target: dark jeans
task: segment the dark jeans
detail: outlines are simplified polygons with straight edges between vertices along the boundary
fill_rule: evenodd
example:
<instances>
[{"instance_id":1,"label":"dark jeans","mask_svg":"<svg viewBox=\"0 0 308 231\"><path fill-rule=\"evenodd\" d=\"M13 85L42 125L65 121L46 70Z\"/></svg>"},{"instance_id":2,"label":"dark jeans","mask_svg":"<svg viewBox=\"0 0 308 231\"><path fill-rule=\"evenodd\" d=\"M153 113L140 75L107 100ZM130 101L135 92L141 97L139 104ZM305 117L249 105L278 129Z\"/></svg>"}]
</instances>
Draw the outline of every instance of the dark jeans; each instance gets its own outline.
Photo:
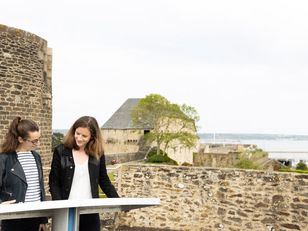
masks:
<instances>
[{"instance_id":1,"label":"dark jeans","mask_svg":"<svg viewBox=\"0 0 308 231\"><path fill-rule=\"evenodd\" d=\"M38 230L41 220L40 218L26 218L22 219L17 219L7 220L3 220L1 226L1 231L38 231Z\"/></svg>"},{"instance_id":2,"label":"dark jeans","mask_svg":"<svg viewBox=\"0 0 308 231\"><path fill-rule=\"evenodd\" d=\"M95 213L97 214L84 214L80 215L79 230L80 231L100 231L100 223L99 214Z\"/></svg>"}]
</instances>

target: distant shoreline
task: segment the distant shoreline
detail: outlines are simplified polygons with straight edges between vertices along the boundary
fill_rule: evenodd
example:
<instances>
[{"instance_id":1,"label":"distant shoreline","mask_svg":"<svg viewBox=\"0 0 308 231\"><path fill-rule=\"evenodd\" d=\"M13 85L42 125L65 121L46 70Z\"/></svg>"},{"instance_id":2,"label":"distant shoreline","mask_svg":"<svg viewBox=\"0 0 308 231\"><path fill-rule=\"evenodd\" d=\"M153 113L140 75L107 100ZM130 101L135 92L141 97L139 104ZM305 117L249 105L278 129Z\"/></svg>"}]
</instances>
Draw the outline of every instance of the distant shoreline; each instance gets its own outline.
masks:
<instances>
[{"instance_id":1,"label":"distant shoreline","mask_svg":"<svg viewBox=\"0 0 308 231\"><path fill-rule=\"evenodd\" d=\"M290 140L288 139L297 140L307 140L308 142L308 135L299 135L279 134L262 134L258 133L252 134L254 133L200 133L197 135L201 138L199 139L214 140L212 139L221 140L271 140L278 140L285 139ZM52 129L53 133L60 133L65 134L69 130L67 129Z\"/></svg>"},{"instance_id":2,"label":"distant shoreline","mask_svg":"<svg viewBox=\"0 0 308 231\"><path fill-rule=\"evenodd\" d=\"M69 130L67 129L52 129L52 132L54 133L58 133L67 134L65 133Z\"/></svg>"},{"instance_id":3,"label":"distant shoreline","mask_svg":"<svg viewBox=\"0 0 308 231\"><path fill-rule=\"evenodd\" d=\"M291 140L307 140L308 142L308 135L299 135L279 134L263 134L255 133L257 134L247 133L201 133L197 135L199 135L200 139L209 139L214 140L212 139L221 140L270 140L284 140L282 139Z\"/></svg>"}]
</instances>

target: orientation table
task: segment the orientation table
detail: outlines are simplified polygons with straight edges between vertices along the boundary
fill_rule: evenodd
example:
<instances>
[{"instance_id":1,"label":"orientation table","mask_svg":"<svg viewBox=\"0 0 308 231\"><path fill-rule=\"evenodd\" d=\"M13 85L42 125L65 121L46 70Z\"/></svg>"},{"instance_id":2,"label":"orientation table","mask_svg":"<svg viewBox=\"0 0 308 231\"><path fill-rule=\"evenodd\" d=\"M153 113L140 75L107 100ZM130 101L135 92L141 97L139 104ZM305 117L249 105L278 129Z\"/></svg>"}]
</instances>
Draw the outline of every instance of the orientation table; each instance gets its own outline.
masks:
<instances>
[{"instance_id":1,"label":"orientation table","mask_svg":"<svg viewBox=\"0 0 308 231\"><path fill-rule=\"evenodd\" d=\"M113 212L128 211L134 209L160 205L160 198L98 198L97 199L77 200L63 200L51 201L35 202L11 204L0 204L0 220L21 218L38 217L52 217L52 231L79 231L79 214L83 214L107 212Z\"/></svg>"}]
</instances>

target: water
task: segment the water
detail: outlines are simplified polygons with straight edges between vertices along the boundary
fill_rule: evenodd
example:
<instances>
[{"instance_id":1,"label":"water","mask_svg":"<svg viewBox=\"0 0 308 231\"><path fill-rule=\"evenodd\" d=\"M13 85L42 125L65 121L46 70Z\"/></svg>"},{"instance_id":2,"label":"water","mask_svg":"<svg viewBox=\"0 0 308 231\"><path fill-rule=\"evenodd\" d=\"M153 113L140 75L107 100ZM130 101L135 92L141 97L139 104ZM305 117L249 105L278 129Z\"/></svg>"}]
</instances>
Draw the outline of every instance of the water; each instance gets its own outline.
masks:
<instances>
[{"instance_id":1,"label":"water","mask_svg":"<svg viewBox=\"0 0 308 231\"><path fill-rule=\"evenodd\" d=\"M286 137L279 135L271 137L266 136L263 138L259 135L254 139L248 139L252 137L250 134L249 137L245 137L245 135L237 136L223 136L221 133L217 140L213 135L211 139L209 135L205 136L200 135L200 143L215 143L220 144L218 143L225 144L229 143L232 144L254 144L269 154L269 158L273 159L286 160L291 160L293 167L301 160L305 161L308 165L308 138L304 137L299 138L295 136L290 137Z\"/></svg>"}]
</instances>

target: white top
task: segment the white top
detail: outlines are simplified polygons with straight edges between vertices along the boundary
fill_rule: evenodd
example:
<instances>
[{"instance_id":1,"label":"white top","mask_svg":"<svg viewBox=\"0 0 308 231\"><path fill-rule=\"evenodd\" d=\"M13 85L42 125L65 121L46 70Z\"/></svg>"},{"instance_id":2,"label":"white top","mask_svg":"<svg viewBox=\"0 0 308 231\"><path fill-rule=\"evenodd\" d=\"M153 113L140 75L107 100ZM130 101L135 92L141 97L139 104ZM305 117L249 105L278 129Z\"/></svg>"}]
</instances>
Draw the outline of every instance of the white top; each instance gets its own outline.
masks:
<instances>
[{"instance_id":1,"label":"white top","mask_svg":"<svg viewBox=\"0 0 308 231\"><path fill-rule=\"evenodd\" d=\"M75 163L75 168L72 185L70 192L69 198L68 199L80 200L81 199L91 199L92 197L90 179L88 167L88 158L84 163L80 164Z\"/></svg>"},{"instance_id":2,"label":"white top","mask_svg":"<svg viewBox=\"0 0 308 231\"><path fill-rule=\"evenodd\" d=\"M39 179L38 170L33 154L29 151L30 152L17 152L17 158L21 165L25 174L27 184L27 188L25 198L25 202L32 202L39 201L41 200Z\"/></svg>"}]
</instances>

